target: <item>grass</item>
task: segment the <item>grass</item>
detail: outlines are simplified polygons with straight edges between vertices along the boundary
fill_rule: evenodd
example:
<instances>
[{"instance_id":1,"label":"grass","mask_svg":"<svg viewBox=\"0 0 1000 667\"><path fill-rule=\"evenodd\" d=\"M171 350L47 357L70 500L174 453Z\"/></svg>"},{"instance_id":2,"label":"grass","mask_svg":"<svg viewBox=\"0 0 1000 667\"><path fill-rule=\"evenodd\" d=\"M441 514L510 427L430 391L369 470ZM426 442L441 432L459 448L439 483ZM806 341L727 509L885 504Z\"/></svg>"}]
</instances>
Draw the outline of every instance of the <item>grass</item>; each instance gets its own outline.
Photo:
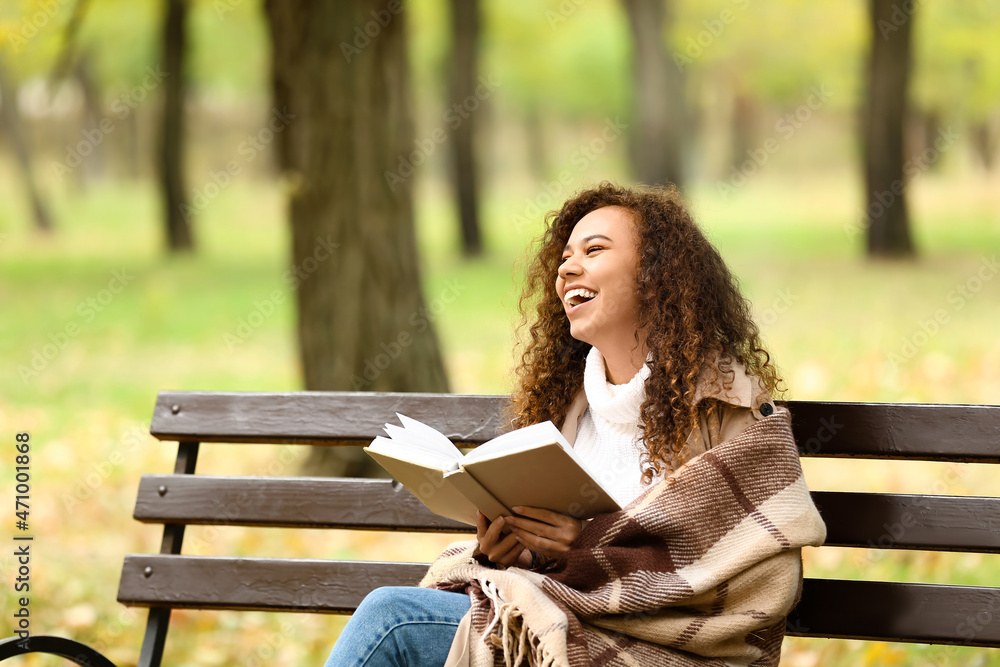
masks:
<instances>
[{"instance_id":1,"label":"grass","mask_svg":"<svg viewBox=\"0 0 1000 667\"><path fill-rule=\"evenodd\" d=\"M102 646L119 665L135 664L146 614L119 606L114 598L123 554L157 550L160 531L130 519L139 475L170 470L174 451L147 436L154 396L162 389L292 390L301 388L293 332L295 311L281 277L287 265L288 237L280 190L272 184L235 182L208 206L198 224L199 251L193 258L164 256L154 194L149 183L105 184L82 194L63 193L53 203L60 230L49 239L31 233L11 174L0 168L0 402L4 436L26 430L32 435L32 631L62 634ZM851 236L858 185L845 175L827 175L758 179L724 202L710 183L688 193L697 217L741 280L788 385L790 398L1000 404L1000 344L995 333L1000 305L1000 282L990 262L1000 243L1000 188L995 177L968 175L960 179L924 175L911 188L919 260L906 263L869 263L860 256L860 237ZM485 194L484 223L489 256L468 261L458 254L453 212L434 183L420 183L417 212L425 298L430 302L452 283L463 290L435 319L454 393L500 393L508 390L518 259L541 222L521 215L539 193L523 185ZM166 655L166 664L321 664L344 620L338 617L176 612ZM450 536L352 534L338 531L305 531L287 537L274 530L204 528L189 530L185 553L349 557L364 555L403 560L431 559ZM990 585L1000 577L998 558L976 554L874 553L829 548L806 553L808 575ZM806 460L811 488L997 495L986 467ZM996 652L832 640L789 639L785 651L786 664L997 664ZM198 471L223 474L259 474L280 456L276 447L229 448L205 455ZM276 288L288 296L245 340L233 346L226 340ZM4 609L14 606L12 585L3 585ZM6 475L0 488L5 499L14 495ZM12 559L2 556L3 572L12 572ZM23 664L57 664L40 658Z\"/></svg>"}]
</instances>

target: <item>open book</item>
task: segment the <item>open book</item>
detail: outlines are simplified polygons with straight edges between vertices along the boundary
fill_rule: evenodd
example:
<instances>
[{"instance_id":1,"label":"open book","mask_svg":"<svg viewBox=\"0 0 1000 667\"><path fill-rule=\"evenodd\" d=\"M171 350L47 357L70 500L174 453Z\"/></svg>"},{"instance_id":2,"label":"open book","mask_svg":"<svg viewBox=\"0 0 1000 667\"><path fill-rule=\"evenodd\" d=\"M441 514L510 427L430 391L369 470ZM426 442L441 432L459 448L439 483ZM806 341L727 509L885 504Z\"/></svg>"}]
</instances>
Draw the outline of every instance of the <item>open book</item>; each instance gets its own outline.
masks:
<instances>
[{"instance_id":1,"label":"open book","mask_svg":"<svg viewBox=\"0 0 1000 667\"><path fill-rule=\"evenodd\" d=\"M597 514L620 510L620 506L592 475L553 423L547 421L505 433L464 454L444 435L426 424L397 413L403 427L386 424L385 429L389 437L378 436L364 450L436 514L472 525L476 524L476 509L481 510L491 521L502 515L513 515L512 506L540 507L579 518L590 518Z\"/></svg>"}]
</instances>

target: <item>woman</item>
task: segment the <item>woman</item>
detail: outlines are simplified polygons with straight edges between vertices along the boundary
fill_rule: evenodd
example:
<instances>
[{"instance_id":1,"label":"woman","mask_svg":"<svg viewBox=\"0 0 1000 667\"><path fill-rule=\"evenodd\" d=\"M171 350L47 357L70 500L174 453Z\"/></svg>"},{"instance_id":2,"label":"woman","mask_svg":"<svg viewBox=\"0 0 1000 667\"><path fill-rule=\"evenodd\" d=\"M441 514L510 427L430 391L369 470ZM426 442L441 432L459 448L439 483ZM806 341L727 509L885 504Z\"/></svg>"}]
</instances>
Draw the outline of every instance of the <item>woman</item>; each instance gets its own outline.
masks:
<instances>
[{"instance_id":1,"label":"woman","mask_svg":"<svg viewBox=\"0 0 1000 667\"><path fill-rule=\"evenodd\" d=\"M506 417L513 428L552 419L625 509L586 522L538 508L512 508L517 515L489 522L480 514L476 542L452 544L431 567L420 588L380 589L366 598L338 641L327 665L540 664L777 664L785 617L795 603L801 578L800 547L823 542L825 529L803 483L787 414L770 400L780 381L733 276L687 213L675 188L624 188L605 183L577 195L550 216L520 303L525 323L529 303L536 309Z\"/></svg>"}]
</instances>

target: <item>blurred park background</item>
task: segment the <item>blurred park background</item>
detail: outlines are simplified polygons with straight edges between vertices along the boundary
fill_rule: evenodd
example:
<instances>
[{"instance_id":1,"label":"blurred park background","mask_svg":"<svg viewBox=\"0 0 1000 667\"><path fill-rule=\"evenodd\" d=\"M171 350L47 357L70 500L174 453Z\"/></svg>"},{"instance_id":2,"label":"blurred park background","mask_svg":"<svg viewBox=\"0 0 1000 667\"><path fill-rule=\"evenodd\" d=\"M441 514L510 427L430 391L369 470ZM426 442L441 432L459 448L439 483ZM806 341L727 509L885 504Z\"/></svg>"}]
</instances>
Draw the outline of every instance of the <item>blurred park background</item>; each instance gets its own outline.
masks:
<instances>
[{"instance_id":1,"label":"blurred park background","mask_svg":"<svg viewBox=\"0 0 1000 667\"><path fill-rule=\"evenodd\" d=\"M1000 404L1000 47L1000 1L666 0L359 0L310 5L252 0L5 0L0 7L0 410L5 444L26 430L32 437L32 632L65 635L96 646L122 666L136 661L146 612L118 606L115 596L123 554L158 550L159 530L130 519L140 474L170 471L175 449L147 435L158 390L372 390L501 393L510 391L521 259L543 228L545 214L578 189L597 182L679 182L698 220L741 280L793 399ZM164 664L193 665L322 664L344 620L338 617L175 611ZM430 560L450 536L373 536L311 531L280 537L267 530L206 528L188 530L185 553ZM806 553L807 575L988 585L1000 578L1000 560L984 555L830 549ZM979 466L804 461L811 488L996 495ZM789 638L783 665L1000 665L997 651ZM199 473L262 474L283 451L224 448L199 460ZM295 453L295 469L356 471L358 464ZM3 548L3 608L13 607L13 560ZM13 499L12 447L4 447L2 498Z\"/></svg>"}]
</instances>

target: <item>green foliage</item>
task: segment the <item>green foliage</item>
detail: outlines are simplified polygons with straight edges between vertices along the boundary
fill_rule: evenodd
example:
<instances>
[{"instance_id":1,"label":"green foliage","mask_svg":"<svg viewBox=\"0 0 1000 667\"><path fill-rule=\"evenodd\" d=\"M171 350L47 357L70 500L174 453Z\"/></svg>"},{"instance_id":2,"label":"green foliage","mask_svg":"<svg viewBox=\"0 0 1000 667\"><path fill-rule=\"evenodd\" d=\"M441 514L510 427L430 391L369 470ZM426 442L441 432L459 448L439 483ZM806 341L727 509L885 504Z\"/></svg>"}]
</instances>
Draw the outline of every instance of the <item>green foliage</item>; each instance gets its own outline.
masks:
<instances>
[{"instance_id":1,"label":"green foliage","mask_svg":"<svg viewBox=\"0 0 1000 667\"><path fill-rule=\"evenodd\" d=\"M406 17L410 38L409 43L411 67L414 79L413 94L419 108L444 109L447 92L447 66L451 49L450 38L450 18L445 0L407 0L407 10ZM486 32L485 20L481 26L481 31Z\"/></svg>"},{"instance_id":2,"label":"green foliage","mask_svg":"<svg viewBox=\"0 0 1000 667\"><path fill-rule=\"evenodd\" d=\"M551 0L545 2L516 1L485 3L487 33L484 40L483 72L494 73L503 84L504 102L519 110L537 109L569 119L613 115L628 108L630 94L629 37L626 17L620 3L613 0L590 0L586 2Z\"/></svg>"},{"instance_id":3,"label":"green foliage","mask_svg":"<svg viewBox=\"0 0 1000 667\"><path fill-rule=\"evenodd\" d=\"M996 37L1000 32L1000 2L993 0L978 1L963 0L949 3L921 3L917 11L914 31L915 73L912 97L920 108L936 114L944 121L966 119L971 122L978 122L997 112L1000 98L1000 50L996 46Z\"/></svg>"},{"instance_id":4,"label":"green foliage","mask_svg":"<svg viewBox=\"0 0 1000 667\"><path fill-rule=\"evenodd\" d=\"M847 2L794 0L767 3L750 0L671 0L674 28L663 36L667 51L688 76L690 104L702 114L706 88L727 88L765 107L801 105L812 85L823 84L832 92L826 112L853 113L863 99L864 71L870 39L883 37L877 28L867 25L867 8L861 0ZM571 122L587 122L629 112L632 98L631 60L633 55L625 12L619 0L513 0L509 2L482 2L481 72L502 82L493 104L509 119L538 114ZM913 99L917 107L947 122L980 122L996 113L1000 90L1000 51L992 46L1000 27L1000 0L964 1L949 3L917 3L913 16L906 14L900 1L900 18L914 21L914 62ZM197 96L232 107L269 96L269 38L260 0L196 0L191 2L187 75ZM106 101L140 83L147 70L159 62L161 1L92 0L80 30L78 53L85 55ZM46 3L41 0L15 0L0 7L0 45L18 80L49 75L62 48L64 33L74 2ZM438 117L444 106L450 46L447 3L443 0L407 0L407 18L418 118ZM14 54L10 41L25 32L26 21L41 24Z\"/></svg>"},{"instance_id":5,"label":"green foliage","mask_svg":"<svg viewBox=\"0 0 1000 667\"><path fill-rule=\"evenodd\" d=\"M270 93L270 38L261 0L201 0L192 3L189 28L188 76L196 92L229 98L232 104L245 104L245 100L266 98Z\"/></svg>"},{"instance_id":6,"label":"green foliage","mask_svg":"<svg viewBox=\"0 0 1000 667\"><path fill-rule=\"evenodd\" d=\"M50 71L61 46L64 26L70 17L71 4L48 2L41 0L11 0L0 4L0 54L7 66L19 80L37 76L44 76Z\"/></svg>"},{"instance_id":7,"label":"green foliage","mask_svg":"<svg viewBox=\"0 0 1000 667\"><path fill-rule=\"evenodd\" d=\"M163 2L129 2L125 0L94 0L88 4L87 13L81 26L77 53L86 55L90 67L98 85L111 97L140 83L149 67L156 67L160 60L160 29Z\"/></svg>"},{"instance_id":8,"label":"green foliage","mask_svg":"<svg viewBox=\"0 0 1000 667\"><path fill-rule=\"evenodd\" d=\"M669 36L672 55L696 81L718 78L729 83L742 93L765 103L801 105L805 89L814 84L823 83L838 93L831 96L831 109L850 108L857 99L858 64L863 43L863 9L858 2L787 0L781 3L753 2L749 0L714 0L702 3L685 1L675 3L677 16L673 31Z\"/></svg>"}]
</instances>

